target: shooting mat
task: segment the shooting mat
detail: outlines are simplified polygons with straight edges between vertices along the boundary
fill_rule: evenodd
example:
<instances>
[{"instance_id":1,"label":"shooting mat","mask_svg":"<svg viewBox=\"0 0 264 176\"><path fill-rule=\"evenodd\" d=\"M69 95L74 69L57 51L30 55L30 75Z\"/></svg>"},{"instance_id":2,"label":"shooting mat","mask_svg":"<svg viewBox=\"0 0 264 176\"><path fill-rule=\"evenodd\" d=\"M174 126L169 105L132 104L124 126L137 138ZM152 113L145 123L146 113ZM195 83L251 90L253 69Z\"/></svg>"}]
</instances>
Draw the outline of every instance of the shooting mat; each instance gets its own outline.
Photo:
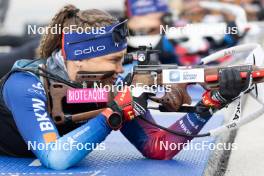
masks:
<instances>
[{"instance_id":1,"label":"shooting mat","mask_svg":"<svg viewBox=\"0 0 264 176\"><path fill-rule=\"evenodd\" d=\"M106 150L102 151L94 151L83 160L75 166L65 171L55 171L38 165L38 162L33 158L17 158L0 156L0 175L94 175L110 175L135 175L139 176L154 175L160 176L164 175L185 176L201 176L205 171L210 157L214 151L206 149L204 150L197 150L191 149L182 151L171 160L166 161L154 160L150 160L145 158L124 138L120 132L112 132L105 142L105 146ZM164 114L153 110L152 113L159 124L166 126L168 126L173 123L176 119L180 118L183 114L168 113ZM218 113L212 117L201 132L205 132L222 124L224 119L224 114ZM192 143L200 143L203 141L214 143L216 139L212 137L207 137L205 138L197 138L192 141ZM197 96L197 94L201 94L201 89L195 87L190 90L191 94Z\"/></svg>"}]
</instances>

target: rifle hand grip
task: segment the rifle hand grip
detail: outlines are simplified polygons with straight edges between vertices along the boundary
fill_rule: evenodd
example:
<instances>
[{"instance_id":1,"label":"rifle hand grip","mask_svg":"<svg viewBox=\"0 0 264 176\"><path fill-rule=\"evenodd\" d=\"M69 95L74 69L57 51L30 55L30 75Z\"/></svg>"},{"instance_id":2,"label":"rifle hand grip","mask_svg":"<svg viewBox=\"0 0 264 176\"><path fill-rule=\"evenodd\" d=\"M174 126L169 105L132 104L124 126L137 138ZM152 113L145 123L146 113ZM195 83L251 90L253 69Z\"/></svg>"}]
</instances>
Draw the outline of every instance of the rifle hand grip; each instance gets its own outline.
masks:
<instances>
[{"instance_id":1,"label":"rifle hand grip","mask_svg":"<svg viewBox=\"0 0 264 176\"><path fill-rule=\"evenodd\" d=\"M187 84L176 84L171 86L171 91L169 92L165 92L165 94L164 96L160 98L156 97L150 97L151 100L155 102L159 103L166 107L167 110L170 111L175 112L173 111L178 111L178 110L182 105L183 104L190 104L191 102L191 98L187 92L186 88L187 86Z\"/></svg>"}]
</instances>

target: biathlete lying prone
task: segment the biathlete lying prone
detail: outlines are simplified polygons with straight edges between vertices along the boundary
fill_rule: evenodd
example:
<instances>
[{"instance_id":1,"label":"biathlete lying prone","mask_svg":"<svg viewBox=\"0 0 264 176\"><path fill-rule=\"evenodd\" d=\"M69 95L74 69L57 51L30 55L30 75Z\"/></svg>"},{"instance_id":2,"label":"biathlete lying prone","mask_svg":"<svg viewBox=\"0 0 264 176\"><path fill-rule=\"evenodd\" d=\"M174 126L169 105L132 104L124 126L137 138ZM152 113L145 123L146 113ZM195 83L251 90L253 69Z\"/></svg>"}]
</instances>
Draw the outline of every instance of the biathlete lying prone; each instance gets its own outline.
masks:
<instances>
[{"instance_id":1,"label":"biathlete lying prone","mask_svg":"<svg viewBox=\"0 0 264 176\"><path fill-rule=\"evenodd\" d=\"M123 135L147 158L163 160L171 159L181 150L167 150L158 147L160 142L177 143L188 143L193 138L176 136L158 128L150 125L136 117L143 116L149 120L154 121L147 107L147 94L143 94L138 97L133 97L129 91L121 92L117 93L113 101L108 103L108 107L105 111L89 121L81 123L69 123L62 125L56 125L50 115L47 107L48 93L44 90L42 81L38 75L31 72L21 70L27 68L37 70L40 64L44 64L48 71L70 82L75 81L78 71L100 72L114 71L112 77L114 82L118 75L123 72L122 59L127 47L125 22L120 22L115 18L104 12L99 10L80 10L72 5L67 5L55 15L50 24L50 28L58 24L65 28L71 25L76 25L83 29L88 27L92 28L101 27L105 28L105 33L98 34L88 33L79 34L75 33L51 34L44 35L41 41L39 48L40 60L30 61L24 60L20 60L15 63L14 69L1 80L0 103L0 154L18 157L34 156L38 158L46 167L58 170L66 169L74 165L84 158L93 150L79 150L75 147L70 150L59 149L53 150L49 148L45 150L28 150L28 143L32 142L54 145L57 143L62 144L68 143L72 140L78 143L87 144L85 143L96 144L101 143L113 131L112 126L108 123L113 114L117 114L122 115L124 121L120 130ZM220 90L207 92L208 98L212 105L221 105L215 107L223 107L248 86L246 82L242 82L238 72L233 69L229 69L222 72L220 80ZM207 107L199 113L188 113L182 117L169 127L171 129L192 134L197 134L211 117L212 113ZM190 103L190 97L180 92L186 92L185 88L177 85L174 90L181 93L175 94L175 101L179 101L182 104ZM128 119L130 109L136 118ZM97 48L89 52L81 52L90 47ZM79 108L74 108L69 111L77 111ZM203 102L199 102L203 107Z\"/></svg>"}]
</instances>

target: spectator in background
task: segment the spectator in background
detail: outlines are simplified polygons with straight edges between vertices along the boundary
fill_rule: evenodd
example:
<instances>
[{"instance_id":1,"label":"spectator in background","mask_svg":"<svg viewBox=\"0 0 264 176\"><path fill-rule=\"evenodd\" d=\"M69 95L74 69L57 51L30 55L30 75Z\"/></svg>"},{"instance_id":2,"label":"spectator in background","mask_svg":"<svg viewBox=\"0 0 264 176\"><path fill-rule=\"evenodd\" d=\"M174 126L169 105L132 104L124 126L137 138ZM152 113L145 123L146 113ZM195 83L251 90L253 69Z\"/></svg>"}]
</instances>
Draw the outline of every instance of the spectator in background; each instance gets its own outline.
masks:
<instances>
[{"instance_id":1,"label":"spectator in background","mask_svg":"<svg viewBox=\"0 0 264 176\"><path fill-rule=\"evenodd\" d=\"M174 44L172 40L167 39L165 35L160 34L160 25L168 25L169 27L174 25L171 16L168 5L166 0L151 0L147 1L133 0L125 0L125 16L129 19L128 26L130 30L130 34L135 36L135 35L139 36L150 35L162 35L159 41L155 45L151 44L153 48L161 51L159 55L159 61L163 64L179 64L177 55L175 52ZM128 52L136 49L129 45Z\"/></svg>"}]
</instances>

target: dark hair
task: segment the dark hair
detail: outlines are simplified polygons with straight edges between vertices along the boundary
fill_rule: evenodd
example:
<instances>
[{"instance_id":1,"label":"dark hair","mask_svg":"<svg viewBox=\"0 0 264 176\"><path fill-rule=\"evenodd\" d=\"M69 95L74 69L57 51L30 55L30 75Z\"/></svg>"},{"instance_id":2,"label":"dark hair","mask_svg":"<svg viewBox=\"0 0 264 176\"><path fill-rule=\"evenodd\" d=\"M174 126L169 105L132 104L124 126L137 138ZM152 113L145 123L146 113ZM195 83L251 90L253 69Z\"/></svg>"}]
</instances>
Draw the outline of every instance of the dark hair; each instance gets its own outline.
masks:
<instances>
[{"instance_id":1,"label":"dark hair","mask_svg":"<svg viewBox=\"0 0 264 176\"><path fill-rule=\"evenodd\" d=\"M40 58L47 58L51 55L54 50L59 49L60 49L62 44L61 45L62 34L58 33L59 34L53 34L49 32L50 28L56 26L60 26L62 30L64 27L68 27L72 25L76 25L76 26L84 28L91 27L103 27L117 22L119 21L108 13L100 10L95 9L85 10L80 10L73 5L66 5L54 16L49 26L47 34L43 35L38 49L37 53Z\"/></svg>"}]
</instances>

